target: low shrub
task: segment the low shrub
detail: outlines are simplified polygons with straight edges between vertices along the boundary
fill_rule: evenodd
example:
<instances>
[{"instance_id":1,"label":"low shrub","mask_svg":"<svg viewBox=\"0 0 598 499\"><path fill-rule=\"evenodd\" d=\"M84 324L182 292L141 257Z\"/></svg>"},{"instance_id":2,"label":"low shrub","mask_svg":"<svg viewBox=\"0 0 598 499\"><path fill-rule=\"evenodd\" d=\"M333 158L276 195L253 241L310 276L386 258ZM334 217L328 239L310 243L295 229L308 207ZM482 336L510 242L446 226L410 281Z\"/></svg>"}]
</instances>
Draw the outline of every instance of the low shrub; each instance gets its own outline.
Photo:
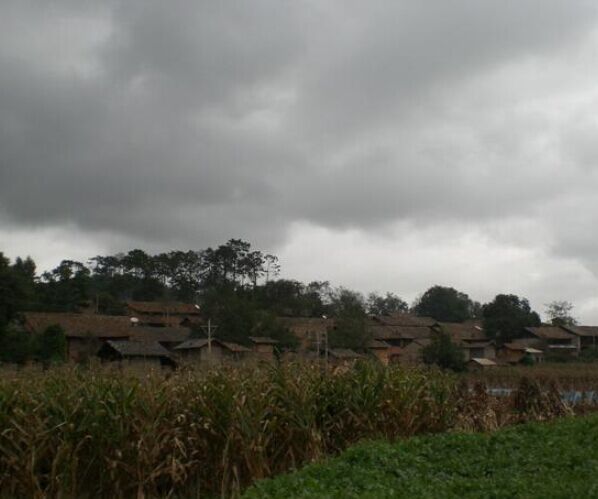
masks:
<instances>
[{"instance_id":1,"label":"low shrub","mask_svg":"<svg viewBox=\"0 0 598 499\"><path fill-rule=\"evenodd\" d=\"M338 498L436 498L455 499L488 497L504 499L518 497L543 499L547 498L598 497L598 448L595 444L598 434L598 416L583 418L567 418L550 423L535 423L517 426L491 433L463 434L447 434L412 438L398 443L379 442L367 443L351 448L339 457L322 463L310 465L298 472L259 482L249 489L243 497L247 499Z\"/></svg>"}]
</instances>

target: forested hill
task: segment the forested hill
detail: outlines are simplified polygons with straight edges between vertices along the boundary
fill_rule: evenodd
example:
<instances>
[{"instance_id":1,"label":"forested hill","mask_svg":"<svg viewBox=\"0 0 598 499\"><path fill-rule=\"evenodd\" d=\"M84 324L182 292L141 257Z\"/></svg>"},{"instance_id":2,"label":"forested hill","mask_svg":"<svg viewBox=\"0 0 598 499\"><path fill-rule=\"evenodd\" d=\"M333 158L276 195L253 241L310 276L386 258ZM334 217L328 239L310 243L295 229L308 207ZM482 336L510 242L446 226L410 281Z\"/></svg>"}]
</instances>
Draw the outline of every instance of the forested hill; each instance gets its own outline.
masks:
<instances>
[{"instance_id":1,"label":"forested hill","mask_svg":"<svg viewBox=\"0 0 598 499\"><path fill-rule=\"evenodd\" d=\"M219 336L242 343L250 334L281 337L275 317L335 317L341 339L362 335L367 314L382 315L408 311L443 322L460 322L474 318L482 319L490 336L499 331L520 331L523 326L539 325L539 315L532 310L527 300L511 294L499 294L489 303L483 305L470 299L468 295L451 287L433 286L422 294L410 308L404 300L392 293L363 295L350 289L333 287L326 281L303 283L295 280L279 279L280 265L277 257L252 248L250 243L239 239L232 239L224 244L197 251L173 251L152 255L140 249L114 255L96 256L83 263L65 259L53 270L37 274L35 262L30 258L16 258L13 263L0 252L0 333L24 311L77 312L86 309L100 314L121 315L125 313L125 302L129 300L152 301L178 301L197 304L205 316L219 324ZM566 302L553 302L546 312L553 321L572 321L570 314L572 306Z\"/></svg>"}]
</instances>

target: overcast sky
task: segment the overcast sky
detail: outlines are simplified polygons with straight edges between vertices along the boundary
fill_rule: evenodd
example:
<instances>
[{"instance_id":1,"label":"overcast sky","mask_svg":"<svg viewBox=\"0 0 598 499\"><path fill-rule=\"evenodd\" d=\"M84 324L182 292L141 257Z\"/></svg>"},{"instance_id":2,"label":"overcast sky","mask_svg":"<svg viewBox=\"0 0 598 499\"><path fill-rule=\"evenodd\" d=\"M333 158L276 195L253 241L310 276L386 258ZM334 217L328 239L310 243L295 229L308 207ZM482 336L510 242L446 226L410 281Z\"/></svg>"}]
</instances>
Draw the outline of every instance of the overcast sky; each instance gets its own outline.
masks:
<instances>
[{"instance_id":1,"label":"overcast sky","mask_svg":"<svg viewBox=\"0 0 598 499\"><path fill-rule=\"evenodd\" d=\"M598 6L595 1L560 0L340 1L312 0L191 1L173 0L0 0L0 250L11 257L31 255L42 269L55 266L63 258L79 259L139 247L149 250L198 249L239 237L280 256L284 277L325 280L365 291L392 291L410 301L432 284L452 285L483 302L504 291L526 296L540 313L551 299L572 300L578 320L598 323Z\"/></svg>"}]
</instances>

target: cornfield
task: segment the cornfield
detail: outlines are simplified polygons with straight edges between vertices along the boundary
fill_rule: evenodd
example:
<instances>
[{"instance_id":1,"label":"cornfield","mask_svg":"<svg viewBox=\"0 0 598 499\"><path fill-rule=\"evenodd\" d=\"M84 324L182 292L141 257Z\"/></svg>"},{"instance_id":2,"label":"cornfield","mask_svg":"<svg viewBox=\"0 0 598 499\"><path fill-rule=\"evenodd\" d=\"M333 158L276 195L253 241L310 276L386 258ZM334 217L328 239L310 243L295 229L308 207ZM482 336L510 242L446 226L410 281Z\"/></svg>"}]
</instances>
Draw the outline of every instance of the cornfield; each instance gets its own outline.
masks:
<instances>
[{"instance_id":1,"label":"cornfield","mask_svg":"<svg viewBox=\"0 0 598 499\"><path fill-rule=\"evenodd\" d=\"M341 451L362 438L393 438L458 429L487 429L514 421L504 415L514 411L505 401L489 401L484 389L468 390L451 375L432 370L407 370L396 367L385 368L372 363L361 363L351 369L324 371L315 365L303 364L262 365L254 368L233 367L202 371L181 371L167 375L154 371L141 376L123 371L102 369L54 368L44 372L22 372L4 376L0 383L0 497L230 497L234 497L255 480L286 471ZM567 412L552 408L551 416ZM542 405L535 404L532 410L543 412Z\"/></svg>"}]
</instances>

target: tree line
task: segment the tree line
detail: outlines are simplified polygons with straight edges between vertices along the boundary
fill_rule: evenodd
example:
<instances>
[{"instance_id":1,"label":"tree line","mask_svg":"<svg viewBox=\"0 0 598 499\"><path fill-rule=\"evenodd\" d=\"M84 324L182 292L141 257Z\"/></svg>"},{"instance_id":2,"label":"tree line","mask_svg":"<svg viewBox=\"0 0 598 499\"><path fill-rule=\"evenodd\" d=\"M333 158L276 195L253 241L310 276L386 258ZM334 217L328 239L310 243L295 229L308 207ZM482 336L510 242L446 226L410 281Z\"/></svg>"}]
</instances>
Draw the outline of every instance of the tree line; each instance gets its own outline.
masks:
<instances>
[{"instance_id":1,"label":"tree line","mask_svg":"<svg viewBox=\"0 0 598 499\"><path fill-rule=\"evenodd\" d=\"M540 317L530 306L527 299L510 294L500 294L484 306L467 295L451 287L436 285L427 290L411 305L394 293L371 293L366 296L359 292L345 288L332 286L328 281L300 282L296 280L279 278L280 265L277 257L252 248L250 243L239 239L233 239L216 247L197 251L171 251L152 255L140 249L112 255L98 255L85 262L64 260L55 268L38 275L35 263L30 257L18 257L12 262L0 252L0 360L2 360L2 343L14 338L9 325L18 321L19 314L25 311L76 312L90 306L99 314L120 315L125 313L124 303L128 300L153 301L180 301L198 304L203 314L219 326L217 335L222 339L247 344L249 336L272 336L291 349L296 345L296 339L280 325L276 318L282 316L335 318L336 326L329 339L330 345L363 349L370 339L366 322L368 315L388 315L398 312L410 312L444 322L461 322L471 319L482 320L489 335L504 343L522 335L524 327L540 325ZM572 322L571 305L567 302L553 302L546 311L554 323Z\"/></svg>"}]
</instances>

